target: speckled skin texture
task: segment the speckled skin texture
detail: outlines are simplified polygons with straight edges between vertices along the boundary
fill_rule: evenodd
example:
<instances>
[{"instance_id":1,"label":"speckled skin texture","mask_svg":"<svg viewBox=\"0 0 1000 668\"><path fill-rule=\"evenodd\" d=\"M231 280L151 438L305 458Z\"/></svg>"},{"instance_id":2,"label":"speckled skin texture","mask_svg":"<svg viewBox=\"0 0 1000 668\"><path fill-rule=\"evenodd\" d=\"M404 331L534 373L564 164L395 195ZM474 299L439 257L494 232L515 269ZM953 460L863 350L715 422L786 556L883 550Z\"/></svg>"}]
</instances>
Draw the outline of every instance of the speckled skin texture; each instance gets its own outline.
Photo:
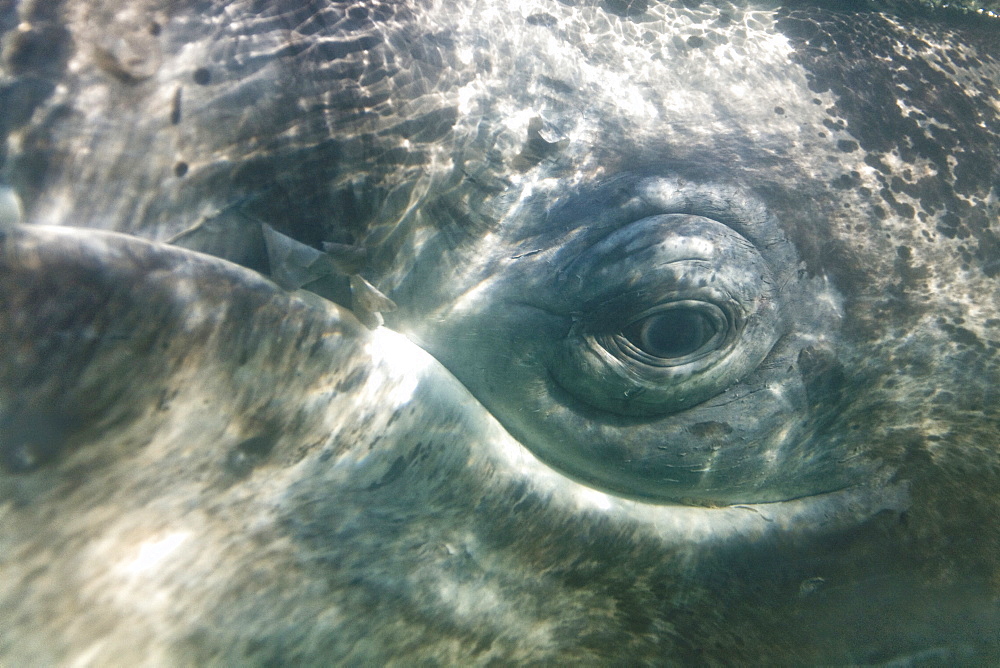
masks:
<instances>
[{"instance_id":1,"label":"speckled skin texture","mask_svg":"<svg viewBox=\"0 0 1000 668\"><path fill-rule=\"evenodd\" d=\"M142 2L0 2L0 181L15 190L25 215L0 238L0 650L0 662L21 665L139 663L154 665L605 663L639 664L990 663L1000 659L1000 497L1000 310L1000 57L993 18L917 11L905 16L816 6L547 0L450 2ZM545 378L566 342L603 307L570 290L573 268L612 234L649 215L706 215L738 231L770 271L761 314L779 335L761 362L700 404L636 418L565 398ZM363 250L362 275L399 304L383 329L369 331L341 306L273 285L262 225L317 249L326 241ZM542 432L576 443L615 445L597 465L625 472L612 482L562 461L532 441ZM630 472L701 457L680 483L629 489ZM675 281L715 280L696 271Z\"/></svg>"}]
</instances>

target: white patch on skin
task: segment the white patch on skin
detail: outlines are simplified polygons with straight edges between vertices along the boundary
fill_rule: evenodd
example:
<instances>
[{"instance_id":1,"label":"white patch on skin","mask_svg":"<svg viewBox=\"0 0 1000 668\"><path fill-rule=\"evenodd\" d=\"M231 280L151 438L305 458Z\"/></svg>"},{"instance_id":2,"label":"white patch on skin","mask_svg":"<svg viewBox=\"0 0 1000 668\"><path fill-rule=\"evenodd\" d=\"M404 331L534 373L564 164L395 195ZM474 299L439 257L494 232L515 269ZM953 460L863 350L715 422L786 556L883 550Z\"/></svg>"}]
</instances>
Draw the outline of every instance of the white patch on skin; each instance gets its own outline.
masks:
<instances>
[{"instance_id":1,"label":"white patch on skin","mask_svg":"<svg viewBox=\"0 0 1000 668\"><path fill-rule=\"evenodd\" d=\"M919 158L912 162L905 162L899 155L895 149L892 151L881 156L883 160L892 170L894 174L900 174L908 169L914 174L916 179L926 176L937 176L937 169L932 163L925 159Z\"/></svg>"},{"instance_id":2,"label":"white patch on skin","mask_svg":"<svg viewBox=\"0 0 1000 668\"><path fill-rule=\"evenodd\" d=\"M467 46L467 47L460 48L456 51L456 55L459 61L464 65L470 65L474 60L474 52L472 48Z\"/></svg>"},{"instance_id":3,"label":"white patch on skin","mask_svg":"<svg viewBox=\"0 0 1000 668\"><path fill-rule=\"evenodd\" d=\"M925 135L932 139L934 138L927 129L934 127L950 130L955 130L952 126L946 123L943 123L934 118L920 118L924 111L908 104L906 100L897 97L896 102L897 107L903 112L903 115L915 119L916 124L923 130Z\"/></svg>"},{"instance_id":4,"label":"white patch on skin","mask_svg":"<svg viewBox=\"0 0 1000 668\"><path fill-rule=\"evenodd\" d=\"M581 485L580 484L574 496L579 505L580 509L591 510L602 512L610 510L613 504L613 497L594 489Z\"/></svg>"},{"instance_id":5,"label":"white patch on skin","mask_svg":"<svg viewBox=\"0 0 1000 668\"><path fill-rule=\"evenodd\" d=\"M378 389L377 396L372 396L362 400L362 404L380 405L385 412L391 411L410 402L419 384L421 378L434 362L430 356L411 342L403 335L382 326L371 332L372 339L368 347L368 351L378 372L387 376L391 374L395 378L383 380L371 386Z\"/></svg>"},{"instance_id":6,"label":"white patch on skin","mask_svg":"<svg viewBox=\"0 0 1000 668\"><path fill-rule=\"evenodd\" d=\"M744 98L747 94L747 89L743 84L737 83L730 86L729 92L733 97L738 98Z\"/></svg>"},{"instance_id":7,"label":"white patch on skin","mask_svg":"<svg viewBox=\"0 0 1000 668\"><path fill-rule=\"evenodd\" d=\"M175 280L175 290L176 300L184 314L184 327L186 332L193 332L204 324L213 314L203 300L199 296L194 282L182 276L178 276Z\"/></svg>"},{"instance_id":8,"label":"white patch on skin","mask_svg":"<svg viewBox=\"0 0 1000 668\"><path fill-rule=\"evenodd\" d=\"M141 616L157 618L172 608L171 598L176 586L175 578L190 569L192 557L206 549L206 545L192 546L193 530L174 527L180 523L175 524L154 533L145 533L142 526L135 526L116 534L107 534L94 541L83 554L85 566L82 572L94 571L89 596L101 603L112 600L119 606ZM138 510L129 517L142 522L143 511ZM196 577L193 570L191 576Z\"/></svg>"},{"instance_id":9,"label":"white patch on skin","mask_svg":"<svg viewBox=\"0 0 1000 668\"><path fill-rule=\"evenodd\" d=\"M473 312L478 311L481 302L488 301L495 290L495 286L489 281L484 281L476 284L470 289L463 293L446 311L450 314L459 314L465 312Z\"/></svg>"},{"instance_id":10,"label":"white patch on skin","mask_svg":"<svg viewBox=\"0 0 1000 668\"><path fill-rule=\"evenodd\" d=\"M469 582L464 582L439 576L437 589L443 608L451 611L455 618L471 623L471 625L494 629L501 629L522 639L530 638L529 643L538 646L547 646L552 644L553 623L546 623L535 616L510 607L511 597L488 580L480 578ZM448 573L444 570L437 573Z\"/></svg>"},{"instance_id":11,"label":"white patch on skin","mask_svg":"<svg viewBox=\"0 0 1000 668\"><path fill-rule=\"evenodd\" d=\"M458 112L462 115L467 115L476 111L479 106L478 101L482 95L479 82L476 80L460 88L458 92Z\"/></svg>"},{"instance_id":12,"label":"white patch on skin","mask_svg":"<svg viewBox=\"0 0 1000 668\"><path fill-rule=\"evenodd\" d=\"M527 135L528 126L531 120L539 115L535 110L529 108L519 110L506 116L503 120L503 125L516 135L525 136Z\"/></svg>"},{"instance_id":13,"label":"white patch on skin","mask_svg":"<svg viewBox=\"0 0 1000 668\"><path fill-rule=\"evenodd\" d=\"M821 312L825 316L831 319L831 325L836 320L843 319L843 300L839 292L833 285L828 276L822 276L823 287L815 292L814 298L816 302L824 307Z\"/></svg>"},{"instance_id":14,"label":"white patch on skin","mask_svg":"<svg viewBox=\"0 0 1000 668\"><path fill-rule=\"evenodd\" d=\"M71 668L88 668L95 665L99 665L100 661L98 660L106 645L105 641L101 640L93 643L79 652L76 656L71 659L67 665Z\"/></svg>"},{"instance_id":15,"label":"white patch on skin","mask_svg":"<svg viewBox=\"0 0 1000 668\"><path fill-rule=\"evenodd\" d=\"M130 576L139 577L159 567L190 538L190 532L184 531L174 531L157 535L143 542L134 553L117 565L120 570Z\"/></svg>"}]
</instances>

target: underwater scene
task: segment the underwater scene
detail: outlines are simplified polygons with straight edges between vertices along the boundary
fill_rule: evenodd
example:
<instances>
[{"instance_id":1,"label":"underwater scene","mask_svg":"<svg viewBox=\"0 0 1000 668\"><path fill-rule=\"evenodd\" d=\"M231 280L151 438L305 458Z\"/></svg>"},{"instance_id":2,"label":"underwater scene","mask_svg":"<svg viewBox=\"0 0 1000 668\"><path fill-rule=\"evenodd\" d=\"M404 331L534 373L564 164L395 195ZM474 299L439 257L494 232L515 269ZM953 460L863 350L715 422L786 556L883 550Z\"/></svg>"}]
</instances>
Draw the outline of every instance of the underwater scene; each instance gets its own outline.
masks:
<instances>
[{"instance_id":1,"label":"underwater scene","mask_svg":"<svg viewBox=\"0 0 1000 668\"><path fill-rule=\"evenodd\" d=\"M0 0L0 666L638 665L986 665L1000 662L1000 3L885 0Z\"/></svg>"}]
</instances>

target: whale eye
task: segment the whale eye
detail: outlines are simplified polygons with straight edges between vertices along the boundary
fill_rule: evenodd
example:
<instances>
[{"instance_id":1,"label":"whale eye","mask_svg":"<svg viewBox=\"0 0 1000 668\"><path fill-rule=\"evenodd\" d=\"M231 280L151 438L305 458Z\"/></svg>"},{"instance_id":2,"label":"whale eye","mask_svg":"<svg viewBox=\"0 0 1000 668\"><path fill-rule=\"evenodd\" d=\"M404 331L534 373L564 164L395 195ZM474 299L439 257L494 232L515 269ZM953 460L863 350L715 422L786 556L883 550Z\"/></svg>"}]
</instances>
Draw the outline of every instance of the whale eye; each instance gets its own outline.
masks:
<instances>
[{"instance_id":1,"label":"whale eye","mask_svg":"<svg viewBox=\"0 0 1000 668\"><path fill-rule=\"evenodd\" d=\"M645 501L723 504L780 501L848 486L869 464L836 443L820 448L802 434L837 405L809 395L809 365L800 352L808 345L836 357L832 335L840 321L842 301L825 277L809 275L779 223L762 202L735 188L664 178L626 175L552 205L549 192L543 190L510 220L516 252L492 239L471 251L495 259L476 266L464 290L415 335L487 406L508 432L548 466L573 480L608 493Z\"/></svg>"},{"instance_id":2,"label":"whale eye","mask_svg":"<svg viewBox=\"0 0 1000 668\"><path fill-rule=\"evenodd\" d=\"M710 344L716 343L720 333L720 323L715 313L708 313L705 308L697 308L686 304L665 309L638 319L625 327L620 336L619 345L639 359L647 358L652 362L659 361L671 363L711 349Z\"/></svg>"},{"instance_id":3,"label":"whale eye","mask_svg":"<svg viewBox=\"0 0 1000 668\"><path fill-rule=\"evenodd\" d=\"M619 229L578 255L563 272L568 279L559 287L577 315L563 343L562 353L553 359L548 370L559 387L591 409L624 416L664 416L684 410L722 392L751 371L763 360L779 336L781 320L773 304L774 281L767 263L751 243L728 225L705 217L686 214L660 214L641 219Z\"/></svg>"}]
</instances>

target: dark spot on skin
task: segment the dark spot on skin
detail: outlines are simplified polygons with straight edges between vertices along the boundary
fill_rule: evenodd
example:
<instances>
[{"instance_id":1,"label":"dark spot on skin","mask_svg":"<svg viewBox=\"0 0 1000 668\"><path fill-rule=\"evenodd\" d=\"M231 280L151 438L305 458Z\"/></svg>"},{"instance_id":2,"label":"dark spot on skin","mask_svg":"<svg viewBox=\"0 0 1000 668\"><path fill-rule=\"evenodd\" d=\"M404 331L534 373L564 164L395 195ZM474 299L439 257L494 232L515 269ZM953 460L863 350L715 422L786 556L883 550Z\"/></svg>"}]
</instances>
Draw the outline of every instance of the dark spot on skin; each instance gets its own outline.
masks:
<instances>
[{"instance_id":1,"label":"dark spot on skin","mask_svg":"<svg viewBox=\"0 0 1000 668\"><path fill-rule=\"evenodd\" d=\"M864 159L865 163L869 166L885 174L891 174L891 169L881 158L874 154L867 154Z\"/></svg>"},{"instance_id":2,"label":"dark spot on skin","mask_svg":"<svg viewBox=\"0 0 1000 668\"><path fill-rule=\"evenodd\" d=\"M513 167L519 171L524 171L536 165L545 159L553 156L567 146L567 140L548 141L541 134L544 124L541 118L534 118L529 123L527 139L521 153L512 161Z\"/></svg>"},{"instance_id":3,"label":"dark spot on skin","mask_svg":"<svg viewBox=\"0 0 1000 668\"><path fill-rule=\"evenodd\" d=\"M774 106L774 113L778 115L783 115L785 114L785 110L784 108L780 106L776 106L775 108Z\"/></svg>"},{"instance_id":4,"label":"dark spot on skin","mask_svg":"<svg viewBox=\"0 0 1000 668\"><path fill-rule=\"evenodd\" d=\"M176 163L173 170L176 177L184 177L188 173L189 167L186 162L181 161L181 162Z\"/></svg>"},{"instance_id":5,"label":"dark spot on skin","mask_svg":"<svg viewBox=\"0 0 1000 668\"><path fill-rule=\"evenodd\" d=\"M913 263L913 252L910 246L901 245L896 247L896 258L894 264L894 274L899 280L887 285L884 294L885 299L879 303L879 307L882 311L882 317L890 320L897 321L923 313L926 308L914 297L921 294L926 288L926 283L929 273L927 267Z\"/></svg>"},{"instance_id":6,"label":"dark spot on skin","mask_svg":"<svg viewBox=\"0 0 1000 668\"><path fill-rule=\"evenodd\" d=\"M702 37L698 36L689 36L686 41L687 46L691 48L699 48L703 45L705 41Z\"/></svg>"},{"instance_id":7,"label":"dark spot on skin","mask_svg":"<svg viewBox=\"0 0 1000 668\"><path fill-rule=\"evenodd\" d=\"M103 71L123 84L134 85L147 79L154 74L156 67L155 58L151 58L149 53L141 55L131 53L126 49L115 49L96 47L92 53L94 63Z\"/></svg>"},{"instance_id":8,"label":"dark spot on skin","mask_svg":"<svg viewBox=\"0 0 1000 668\"><path fill-rule=\"evenodd\" d=\"M73 40L66 29L51 23L32 24L29 30L16 30L11 34L5 35L5 64L10 74L23 76L27 75L46 76L57 78L72 49Z\"/></svg>"},{"instance_id":9,"label":"dark spot on skin","mask_svg":"<svg viewBox=\"0 0 1000 668\"><path fill-rule=\"evenodd\" d=\"M472 656L478 656L492 648L496 635L492 633L491 635L481 638L477 643L472 652Z\"/></svg>"},{"instance_id":10,"label":"dark spot on skin","mask_svg":"<svg viewBox=\"0 0 1000 668\"><path fill-rule=\"evenodd\" d=\"M193 73L193 79L196 84L201 85L208 85L211 81L211 72L206 68L202 67L196 69Z\"/></svg>"},{"instance_id":11,"label":"dark spot on skin","mask_svg":"<svg viewBox=\"0 0 1000 668\"><path fill-rule=\"evenodd\" d=\"M529 25L540 26L550 28L557 26L557 19L549 13L537 13L528 16L526 20Z\"/></svg>"},{"instance_id":12,"label":"dark spot on skin","mask_svg":"<svg viewBox=\"0 0 1000 668\"><path fill-rule=\"evenodd\" d=\"M984 349L984 344L975 333L966 328L945 322L939 322L941 329L945 331L953 342L964 347L980 349Z\"/></svg>"},{"instance_id":13,"label":"dark spot on skin","mask_svg":"<svg viewBox=\"0 0 1000 668\"><path fill-rule=\"evenodd\" d=\"M574 93L575 89L569 84L561 80L548 77L543 75L538 79L544 84L556 92L561 94L568 95Z\"/></svg>"},{"instance_id":14,"label":"dark spot on skin","mask_svg":"<svg viewBox=\"0 0 1000 668\"><path fill-rule=\"evenodd\" d=\"M256 467L265 461L273 450L276 444L276 439L274 435L257 435L241 442L232 449L226 457L225 466L228 471L235 476L240 477L246 476Z\"/></svg>"},{"instance_id":15,"label":"dark spot on skin","mask_svg":"<svg viewBox=\"0 0 1000 668\"><path fill-rule=\"evenodd\" d=\"M1000 275L1000 239L992 230L986 229L978 240L978 246L975 253L976 259L980 262L980 266L984 274L992 278Z\"/></svg>"},{"instance_id":16,"label":"dark spot on skin","mask_svg":"<svg viewBox=\"0 0 1000 668\"><path fill-rule=\"evenodd\" d=\"M881 198L888 203L896 213L898 215L905 218L913 218L915 215L915 210L912 205L898 202L889 188L882 188L880 191Z\"/></svg>"},{"instance_id":17,"label":"dark spot on skin","mask_svg":"<svg viewBox=\"0 0 1000 668\"><path fill-rule=\"evenodd\" d=\"M936 229L947 238L955 238L960 222L960 218L955 214L950 212L945 214L940 218Z\"/></svg>"},{"instance_id":18,"label":"dark spot on skin","mask_svg":"<svg viewBox=\"0 0 1000 668\"><path fill-rule=\"evenodd\" d=\"M853 174L843 174L831 182L832 186L838 189L844 190L853 188L861 184L859 178Z\"/></svg>"},{"instance_id":19,"label":"dark spot on skin","mask_svg":"<svg viewBox=\"0 0 1000 668\"><path fill-rule=\"evenodd\" d=\"M335 391L342 393L348 393L353 391L367 380L369 374L367 367L359 366L338 382L335 387Z\"/></svg>"},{"instance_id":20,"label":"dark spot on skin","mask_svg":"<svg viewBox=\"0 0 1000 668\"><path fill-rule=\"evenodd\" d=\"M398 407L400 408L395 409L393 413L390 417L386 423L386 428L387 428L396 422L404 413L403 407ZM418 449L422 448L422 444L418 444Z\"/></svg>"},{"instance_id":21,"label":"dark spot on skin","mask_svg":"<svg viewBox=\"0 0 1000 668\"><path fill-rule=\"evenodd\" d=\"M400 478L406 469L406 463L403 457L400 456L395 459L387 472L376 482L371 484L366 491L373 491L390 484Z\"/></svg>"},{"instance_id":22,"label":"dark spot on skin","mask_svg":"<svg viewBox=\"0 0 1000 668\"><path fill-rule=\"evenodd\" d=\"M182 115L181 107L182 103L182 88L178 86L173 97L170 115L170 120L171 124L176 125L180 123Z\"/></svg>"},{"instance_id":23,"label":"dark spot on skin","mask_svg":"<svg viewBox=\"0 0 1000 668\"><path fill-rule=\"evenodd\" d=\"M694 424L686 429L693 435L705 439L721 439L731 434L733 430L731 426L725 423L714 421L707 421Z\"/></svg>"}]
</instances>

